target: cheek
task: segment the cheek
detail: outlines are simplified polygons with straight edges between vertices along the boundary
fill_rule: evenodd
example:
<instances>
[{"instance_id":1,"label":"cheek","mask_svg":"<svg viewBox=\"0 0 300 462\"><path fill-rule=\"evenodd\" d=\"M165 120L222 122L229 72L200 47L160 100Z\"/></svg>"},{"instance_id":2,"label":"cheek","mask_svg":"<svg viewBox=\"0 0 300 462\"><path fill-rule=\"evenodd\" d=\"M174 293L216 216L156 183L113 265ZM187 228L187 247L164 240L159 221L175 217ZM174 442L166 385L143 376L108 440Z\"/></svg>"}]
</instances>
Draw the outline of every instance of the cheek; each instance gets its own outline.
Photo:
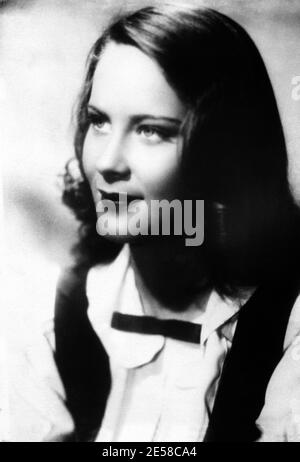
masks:
<instances>
[{"instance_id":1,"label":"cheek","mask_svg":"<svg viewBox=\"0 0 300 462\"><path fill-rule=\"evenodd\" d=\"M95 202L98 202L99 199L97 190L96 165L96 159L94 153L95 150L93 149L92 144L90 138L87 133L87 135L83 145L82 154L82 165L84 173L89 184Z\"/></svg>"},{"instance_id":2,"label":"cheek","mask_svg":"<svg viewBox=\"0 0 300 462\"><path fill-rule=\"evenodd\" d=\"M143 161L140 162L137 174L141 183L143 183L145 189L145 193L150 196L157 199L167 198L172 195L176 194L176 187L178 183L179 159L177 152L177 149L173 147L170 149L161 149L161 152L157 152L154 154L148 153L148 156L143 157Z\"/></svg>"},{"instance_id":3,"label":"cheek","mask_svg":"<svg viewBox=\"0 0 300 462\"><path fill-rule=\"evenodd\" d=\"M84 172L88 180L91 182L95 172L95 161L94 154L93 156L94 150L92 144L91 138L89 135L89 130L84 141L82 152L82 163Z\"/></svg>"}]
</instances>

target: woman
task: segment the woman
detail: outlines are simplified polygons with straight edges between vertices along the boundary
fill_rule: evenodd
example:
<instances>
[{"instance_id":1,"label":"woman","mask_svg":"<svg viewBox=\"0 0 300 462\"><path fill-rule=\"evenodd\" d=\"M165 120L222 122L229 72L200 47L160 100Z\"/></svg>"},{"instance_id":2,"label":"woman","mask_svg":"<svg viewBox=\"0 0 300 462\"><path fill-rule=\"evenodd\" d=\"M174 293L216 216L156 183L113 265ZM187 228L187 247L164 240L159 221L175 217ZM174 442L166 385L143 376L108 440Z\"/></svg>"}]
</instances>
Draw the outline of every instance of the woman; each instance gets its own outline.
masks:
<instances>
[{"instance_id":1,"label":"woman","mask_svg":"<svg viewBox=\"0 0 300 462\"><path fill-rule=\"evenodd\" d=\"M287 176L287 156L282 128L270 80L258 50L243 28L227 17L213 10L165 5L146 8L122 17L109 26L92 48L78 110L75 146L80 175L75 175L69 163L65 175L64 202L73 209L81 224L75 265L63 275L58 287L54 325L55 351L56 396L60 394L63 416L42 439L117 441L250 441L299 437L285 405L284 391L297 379L295 363L287 365L291 346L298 333L297 315L298 275L297 269L299 213L290 194ZM154 201L191 201L196 214L199 201L204 200L205 234L203 245L186 246L186 236L175 232L175 217L168 236L152 235L148 226L133 234L128 222L137 213L139 223L156 223L164 220L149 208ZM279 395L275 392L283 376L287 383Z\"/></svg>"}]
</instances>

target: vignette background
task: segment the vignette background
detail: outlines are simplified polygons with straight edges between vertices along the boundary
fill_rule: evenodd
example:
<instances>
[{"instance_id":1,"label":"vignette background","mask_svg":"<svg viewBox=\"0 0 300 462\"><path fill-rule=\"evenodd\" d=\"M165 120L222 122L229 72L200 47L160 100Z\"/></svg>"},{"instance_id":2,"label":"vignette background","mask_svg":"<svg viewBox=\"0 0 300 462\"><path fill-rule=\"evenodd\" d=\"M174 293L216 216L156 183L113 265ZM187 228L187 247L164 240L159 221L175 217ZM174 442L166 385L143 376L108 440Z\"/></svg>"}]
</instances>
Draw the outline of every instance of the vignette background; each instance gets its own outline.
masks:
<instances>
[{"instance_id":1,"label":"vignette background","mask_svg":"<svg viewBox=\"0 0 300 462\"><path fill-rule=\"evenodd\" d=\"M111 16L121 11L156 3L155 1L132 0L1 0L0 5L0 135L3 203L4 217L2 229L2 245L3 249L2 268L4 284L4 308L8 329L14 338L29 334L52 314L56 280L61 267L71 262L70 250L76 234L76 224L70 212L61 203L60 175L66 161L73 156L73 134L72 113L83 78L85 61L89 49ZM265 60L276 94L285 132L289 157L290 181L296 200L300 202L300 102L292 99L292 78L300 74L300 1L294 0L184 0L188 3L210 6L232 17L242 24L254 39Z\"/></svg>"}]
</instances>

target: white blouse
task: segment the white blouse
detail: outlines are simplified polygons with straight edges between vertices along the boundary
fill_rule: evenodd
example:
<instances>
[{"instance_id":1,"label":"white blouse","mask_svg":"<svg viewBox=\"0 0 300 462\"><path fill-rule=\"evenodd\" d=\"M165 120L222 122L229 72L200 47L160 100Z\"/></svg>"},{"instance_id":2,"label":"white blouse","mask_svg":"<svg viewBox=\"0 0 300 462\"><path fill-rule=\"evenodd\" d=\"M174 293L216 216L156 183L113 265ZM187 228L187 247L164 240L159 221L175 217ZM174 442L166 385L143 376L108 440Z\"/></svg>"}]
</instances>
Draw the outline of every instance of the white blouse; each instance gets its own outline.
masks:
<instances>
[{"instance_id":1,"label":"white blouse","mask_svg":"<svg viewBox=\"0 0 300 462\"><path fill-rule=\"evenodd\" d=\"M112 387L108 400L102 425L96 441L134 441L161 442L202 441L207 429L225 357L231 346L240 307L247 299L239 302L221 298L212 290L205 308L196 318L191 315L190 321L202 324L201 337L197 345L156 335L145 335L118 331L110 326L112 311L144 316L130 261L128 249L125 245L118 257L108 265L99 265L89 271L87 282L87 294L89 301L88 314L94 329L108 353L112 376ZM32 334L27 346L11 354L10 369L10 395L9 426L4 439L10 441L63 441L74 429L73 420L65 405L66 396L53 356L55 349L53 322L52 318L43 328L43 336ZM285 354L275 370L267 389L265 405L257 422L263 432L262 441L300 441L300 298L298 298L292 311L285 339ZM192 306L189 313L196 313Z\"/></svg>"},{"instance_id":2,"label":"white blouse","mask_svg":"<svg viewBox=\"0 0 300 462\"><path fill-rule=\"evenodd\" d=\"M89 318L109 356L112 379L112 388L107 405L103 422L97 440L111 442L155 441L162 442L189 442L202 441L205 435L225 357L231 346L234 331L240 304L229 300L222 300L215 291L210 294L205 310L189 320L202 325L201 335L198 345L157 335L146 335L116 330L110 326L113 311L142 316L144 312L135 283L134 273L130 263L128 246L124 246L123 250L109 268L95 267L88 273L87 294L89 302ZM195 303L187 312L194 313Z\"/></svg>"}]
</instances>

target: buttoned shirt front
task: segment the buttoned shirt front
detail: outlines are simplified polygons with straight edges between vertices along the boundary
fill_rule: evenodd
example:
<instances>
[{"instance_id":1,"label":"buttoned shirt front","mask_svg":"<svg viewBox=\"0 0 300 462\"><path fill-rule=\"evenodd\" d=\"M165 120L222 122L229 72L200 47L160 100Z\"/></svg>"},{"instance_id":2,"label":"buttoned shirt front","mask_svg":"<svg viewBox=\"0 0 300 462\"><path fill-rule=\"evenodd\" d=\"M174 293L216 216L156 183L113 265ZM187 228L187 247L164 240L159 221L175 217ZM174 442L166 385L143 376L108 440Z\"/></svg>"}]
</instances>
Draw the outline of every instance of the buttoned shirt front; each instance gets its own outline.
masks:
<instances>
[{"instance_id":1,"label":"buttoned shirt front","mask_svg":"<svg viewBox=\"0 0 300 462\"><path fill-rule=\"evenodd\" d=\"M220 298L215 291L211 291L205 308L196 314L197 300L185 311L185 318L191 313L190 321L202 325L201 336L196 344L161 336L119 331L111 327L111 318L114 311L140 316L145 315L135 282L134 272L130 262L129 248L125 245L123 250L109 268L98 265L89 272L87 283L87 294L89 302L89 315L92 325L108 353L112 377L112 386L100 432L97 441L175 441L202 441L206 432L225 357L231 346L239 310L245 299L239 301Z\"/></svg>"},{"instance_id":2,"label":"buttoned shirt front","mask_svg":"<svg viewBox=\"0 0 300 462\"><path fill-rule=\"evenodd\" d=\"M205 309L190 321L202 323L203 328L199 345L164 338L160 336L152 336L120 332L110 328L111 313L116 310L121 312L140 315L144 315L127 252L126 247L114 262L93 268L88 275L87 289L90 305L88 311L93 327L101 340L109 356L112 375L112 388L107 404L104 419L97 440L102 441L137 441L145 438L146 441L185 440L201 441L204 437L215 397L225 356L230 350L241 302L220 298L213 290L210 295ZM74 431L74 423L66 404L66 394L54 360L55 346L53 315L56 282L52 283L52 297L49 283L45 295L41 294L40 302L48 320L43 322L41 328L31 328L26 342L16 345L9 353L9 395L8 426L1 432L0 439L8 441L65 441ZM300 441L300 353L300 297L298 297L292 310L285 338L282 359L276 367L266 390L265 403L257 422L262 431L262 441ZM27 309L24 296L22 309ZM32 291L29 291L28 301L32 299Z\"/></svg>"}]
</instances>

